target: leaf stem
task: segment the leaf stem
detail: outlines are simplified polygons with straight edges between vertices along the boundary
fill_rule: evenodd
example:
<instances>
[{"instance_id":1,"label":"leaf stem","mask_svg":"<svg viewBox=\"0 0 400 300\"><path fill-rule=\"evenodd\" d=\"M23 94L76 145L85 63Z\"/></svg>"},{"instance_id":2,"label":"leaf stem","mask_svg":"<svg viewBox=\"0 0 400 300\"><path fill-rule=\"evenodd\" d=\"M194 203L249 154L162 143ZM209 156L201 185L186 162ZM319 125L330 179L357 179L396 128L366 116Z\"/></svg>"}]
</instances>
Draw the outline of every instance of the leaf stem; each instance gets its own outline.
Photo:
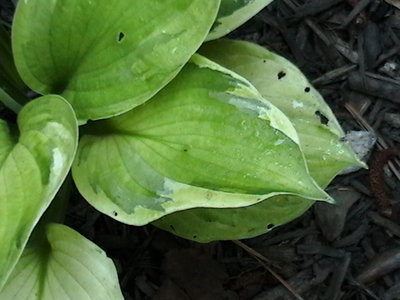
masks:
<instances>
[{"instance_id":1,"label":"leaf stem","mask_svg":"<svg viewBox=\"0 0 400 300\"><path fill-rule=\"evenodd\" d=\"M0 102L2 102L5 106L13 111L17 114L18 114L22 107L22 105L7 94L4 90L0 88Z\"/></svg>"}]
</instances>

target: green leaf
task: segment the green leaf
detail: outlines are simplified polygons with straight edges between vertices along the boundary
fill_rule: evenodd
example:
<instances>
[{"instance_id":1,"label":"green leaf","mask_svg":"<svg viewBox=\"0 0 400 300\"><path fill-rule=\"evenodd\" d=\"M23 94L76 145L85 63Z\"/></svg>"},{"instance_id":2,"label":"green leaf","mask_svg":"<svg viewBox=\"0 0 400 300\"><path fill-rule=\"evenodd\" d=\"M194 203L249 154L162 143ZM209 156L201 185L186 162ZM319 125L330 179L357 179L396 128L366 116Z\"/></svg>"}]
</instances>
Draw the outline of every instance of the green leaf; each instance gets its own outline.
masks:
<instances>
[{"instance_id":1,"label":"green leaf","mask_svg":"<svg viewBox=\"0 0 400 300\"><path fill-rule=\"evenodd\" d=\"M196 55L172 82L152 99L141 106L121 116L102 121L94 122L83 128L84 133L80 141L77 156L73 166L73 177L82 195L98 210L116 219L129 224L142 225L173 212L196 207L236 207L250 205L277 194L294 194L316 199L327 199L327 195L320 189L309 175L301 152L297 143L297 135L292 125L285 115L261 97L257 91L244 79L200 56Z\"/></svg>"},{"instance_id":2,"label":"green leaf","mask_svg":"<svg viewBox=\"0 0 400 300\"><path fill-rule=\"evenodd\" d=\"M333 177L342 169L351 165L365 165L358 160L348 144L342 141L343 134L342 130L330 109L319 94L310 84L298 68L285 59L259 46L248 42L221 40L208 43L202 48L200 52L226 67L230 68L251 81L264 97L281 109L292 121L297 130L310 172L314 178L322 187L326 187ZM276 196L249 207L229 209L206 209L200 208L174 213L157 220L154 225L182 237L202 242L222 240L250 238L269 231L271 223L276 226L290 221L304 213L311 206L312 201L298 197ZM324 124L327 119L328 123Z\"/></svg>"},{"instance_id":3,"label":"green leaf","mask_svg":"<svg viewBox=\"0 0 400 300\"><path fill-rule=\"evenodd\" d=\"M311 207L314 201L294 196L275 196L253 205L240 208L197 208L174 213L166 216L152 223L154 225L159 228L170 232L178 236L191 240L204 243L219 240L234 240L254 237L267 232L271 230L275 227L286 223L298 217Z\"/></svg>"},{"instance_id":4,"label":"green leaf","mask_svg":"<svg viewBox=\"0 0 400 300\"><path fill-rule=\"evenodd\" d=\"M26 88L26 87L20 78L15 67L11 49L11 43L9 34L5 30L0 24L0 101L7 106L7 107L15 112L19 112L21 105L27 103L28 99L23 92Z\"/></svg>"},{"instance_id":5,"label":"green leaf","mask_svg":"<svg viewBox=\"0 0 400 300\"><path fill-rule=\"evenodd\" d=\"M365 167L364 163L360 162L348 143L343 140L344 134L334 115L319 93L315 90L297 67L284 58L250 42L226 40L218 40L206 44L201 49L201 53L225 67L230 69L249 80L258 90L262 96L271 102L286 114L292 122L298 133L301 146L306 158L310 173L319 184L324 187L343 169L349 166L354 165Z\"/></svg>"},{"instance_id":6,"label":"green leaf","mask_svg":"<svg viewBox=\"0 0 400 300\"><path fill-rule=\"evenodd\" d=\"M19 258L34 227L60 187L70 168L77 146L77 122L71 106L59 96L45 96L28 103L21 111L18 117L18 130L0 119L0 238L1 242L0 253L0 288L4 283ZM14 133L19 130L18 134Z\"/></svg>"},{"instance_id":7,"label":"green leaf","mask_svg":"<svg viewBox=\"0 0 400 300\"><path fill-rule=\"evenodd\" d=\"M61 94L72 104L80 121L105 118L125 112L145 102L170 81L179 71L204 40L216 16L220 0L149 0L145 3L141 0L68 0L37 0L33 1L19 1L13 25L13 49L17 67L24 81L34 90L43 94L53 93Z\"/></svg>"},{"instance_id":8,"label":"green leaf","mask_svg":"<svg viewBox=\"0 0 400 300\"><path fill-rule=\"evenodd\" d=\"M207 40L213 40L224 36L232 31L244 23L256 14L273 1L274 0L221 0L221 4L218 13L217 17L207 37Z\"/></svg>"},{"instance_id":9,"label":"green leaf","mask_svg":"<svg viewBox=\"0 0 400 300\"><path fill-rule=\"evenodd\" d=\"M117 273L113 263L100 248L69 227L59 224L52 223L47 226L44 235L46 239L42 244L35 241L30 241L25 249L23 254L0 294L0 299L37 300L68 300L72 299L87 300L113 300L124 299L119 287Z\"/></svg>"},{"instance_id":10,"label":"green leaf","mask_svg":"<svg viewBox=\"0 0 400 300\"><path fill-rule=\"evenodd\" d=\"M0 74L3 77L8 79L17 89L22 90L26 88L19 75L17 71L15 66L11 48L11 41L9 33L6 31L2 25L0 25L0 70L2 71Z\"/></svg>"}]
</instances>

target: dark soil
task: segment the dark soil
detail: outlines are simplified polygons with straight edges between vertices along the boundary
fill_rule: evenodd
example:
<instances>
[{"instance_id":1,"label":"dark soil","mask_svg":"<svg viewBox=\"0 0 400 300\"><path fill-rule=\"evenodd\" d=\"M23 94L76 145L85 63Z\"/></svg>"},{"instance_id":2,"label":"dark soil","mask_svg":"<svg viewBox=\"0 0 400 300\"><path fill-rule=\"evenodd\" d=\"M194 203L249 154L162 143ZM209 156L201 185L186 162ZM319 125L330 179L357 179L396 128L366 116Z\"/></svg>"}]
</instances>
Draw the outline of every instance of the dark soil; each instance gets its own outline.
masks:
<instances>
[{"instance_id":1,"label":"dark soil","mask_svg":"<svg viewBox=\"0 0 400 300\"><path fill-rule=\"evenodd\" d=\"M251 40L271 49L292 61L303 71L323 95L345 130L370 130L379 139L371 155L367 160L371 170L362 170L337 177L328 189L338 201L336 208L326 204L317 204L300 218L259 237L238 242L219 242L200 244L184 240L150 226L136 227L121 224L96 211L77 195L75 204L68 216L68 224L103 248L115 262L119 273L121 286L126 299L192 300L251 299L262 300L289 299L324 300L347 299L400 299L400 205L399 163L394 159L399 152L400 130L400 0L275 0L274 3L232 34L232 38ZM4 23L10 22L9 13L3 9L7 6L1 2L1 17ZM284 285L271 273L271 269L283 279ZM393 160L387 169L388 159Z\"/></svg>"}]
</instances>

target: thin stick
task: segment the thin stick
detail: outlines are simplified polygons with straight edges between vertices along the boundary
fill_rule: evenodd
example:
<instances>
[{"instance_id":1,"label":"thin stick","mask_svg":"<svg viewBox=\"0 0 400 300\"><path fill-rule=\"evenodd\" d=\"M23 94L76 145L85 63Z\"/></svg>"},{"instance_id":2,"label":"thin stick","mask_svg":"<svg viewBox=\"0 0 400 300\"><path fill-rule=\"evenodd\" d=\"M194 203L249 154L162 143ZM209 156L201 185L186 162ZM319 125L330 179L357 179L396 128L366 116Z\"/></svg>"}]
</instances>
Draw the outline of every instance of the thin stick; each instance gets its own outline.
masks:
<instances>
[{"instance_id":1,"label":"thin stick","mask_svg":"<svg viewBox=\"0 0 400 300\"><path fill-rule=\"evenodd\" d=\"M11 110L15 113L18 114L22 107L22 106L9 95L0 87L0 102L6 107Z\"/></svg>"},{"instance_id":2,"label":"thin stick","mask_svg":"<svg viewBox=\"0 0 400 300\"><path fill-rule=\"evenodd\" d=\"M372 127L356 110L351 104L347 103L346 102L345 107L355 119L359 124L362 128L372 133L376 136L377 139L378 149L385 149L389 148L389 146L383 138L378 134L376 132ZM396 168L392 162L389 162L388 165L390 169L397 179L400 181L400 174L398 170L398 168ZM400 165L399 161L395 159L394 160L398 166L399 165Z\"/></svg>"},{"instance_id":3,"label":"thin stick","mask_svg":"<svg viewBox=\"0 0 400 300\"><path fill-rule=\"evenodd\" d=\"M273 263L264 256L258 252L251 248L245 244L237 240L233 240L232 242L234 243L252 256L269 272L298 300L304 300L285 280L267 265L267 264L271 264Z\"/></svg>"}]
</instances>

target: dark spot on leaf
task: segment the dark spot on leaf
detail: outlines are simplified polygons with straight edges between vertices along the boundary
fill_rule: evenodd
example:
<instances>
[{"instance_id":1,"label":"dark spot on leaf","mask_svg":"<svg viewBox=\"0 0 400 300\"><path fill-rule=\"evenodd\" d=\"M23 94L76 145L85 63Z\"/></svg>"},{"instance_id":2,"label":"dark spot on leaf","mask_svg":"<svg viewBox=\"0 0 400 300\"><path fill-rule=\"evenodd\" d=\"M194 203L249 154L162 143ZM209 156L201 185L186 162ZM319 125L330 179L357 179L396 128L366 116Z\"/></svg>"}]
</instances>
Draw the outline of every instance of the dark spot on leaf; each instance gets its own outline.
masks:
<instances>
[{"instance_id":1,"label":"dark spot on leaf","mask_svg":"<svg viewBox=\"0 0 400 300\"><path fill-rule=\"evenodd\" d=\"M122 42L125 37L125 34L123 32L119 32L117 40L118 42Z\"/></svg>"},{"instance_id":2,"label":"dark spot on leaf","mask_svg":"<svg viewBox=\"0 0 400 300\"><path fill-rule=\"evenodd\" d=\"M272 224L268 224L267 227L267 229L271 229L276 225Z\"/></svg>"},{"instance_id":3,"label":"dark spot on leaf","mask_svg":"<svg viewBox=\"0 0 400 300\"><path fill-rule=\"evenodd\" d=\"M321 124L326 125L328 124L329 120L328 118L319 111L316 111L315 114L318 118L319 117Z\"/></svg>"},{"instance_id":4,"label":"dark spot on leaf","mask_svg":"<svg viewBox=\"0 0 400 300\"><path fill-rule=\"evenodd\" d=\"M175 232L176 232L176 231L173 225L168 226L171 227L169 228Z\"/></svg>"},{"instance_id":5,"label":"dark spot on leaf","mask_svg":"<svg viewBox=\"0 0 400 300\"><path fill-rule=\"evenodd\" d=\"M279 80L286 76L286 73L284 71L280 71L277 75Z\"/></svg>"},{"instance_id":6,"label":"dark spot on leaf","mask_svg":"<svg viewBox=\"0 0 400 300\"><path fill-rule=\"evenodd\" d=\"M266 60L264 58L263 63L266 63Z\"/></svg>"},{"instance_id":7,"label":"dark spot on leaf","mask_svg":"<svg viewBox=\"0 0 400 300\"><path fill-rule=\"evenodd\" d=\"M115 217L118 216L118 212L114 211L113 210L113 214Z\"/></svg>"},{"instance_id":8,"label":"dark spot on leaf","mask_svg":"<svg viewBox=\"0 0 400 300\"><path fill-rule=\"evenodd\" d=\"M307 87L303 90L307 93L310 92L310 87Z\"/></svg>"},{"instance_id":9,"label":"dark spot on leaf","mask_svg":"<svg viewBox=\"0 0 400 300\"><path fill-rule=\"evenodd\" d=\"M193 239L196 239L197 237L197 235L193 235Z\"/></svg>"},{"instance_id":10,"label":"dark spot on leaf","mask_svg":"<svg viewBox=\"0 0 400 300\"><path fill-rule=\"evenodd\" d=\"M188 149L183 149L184 152L188 152Z\"/></svg>"}]
</instances>

